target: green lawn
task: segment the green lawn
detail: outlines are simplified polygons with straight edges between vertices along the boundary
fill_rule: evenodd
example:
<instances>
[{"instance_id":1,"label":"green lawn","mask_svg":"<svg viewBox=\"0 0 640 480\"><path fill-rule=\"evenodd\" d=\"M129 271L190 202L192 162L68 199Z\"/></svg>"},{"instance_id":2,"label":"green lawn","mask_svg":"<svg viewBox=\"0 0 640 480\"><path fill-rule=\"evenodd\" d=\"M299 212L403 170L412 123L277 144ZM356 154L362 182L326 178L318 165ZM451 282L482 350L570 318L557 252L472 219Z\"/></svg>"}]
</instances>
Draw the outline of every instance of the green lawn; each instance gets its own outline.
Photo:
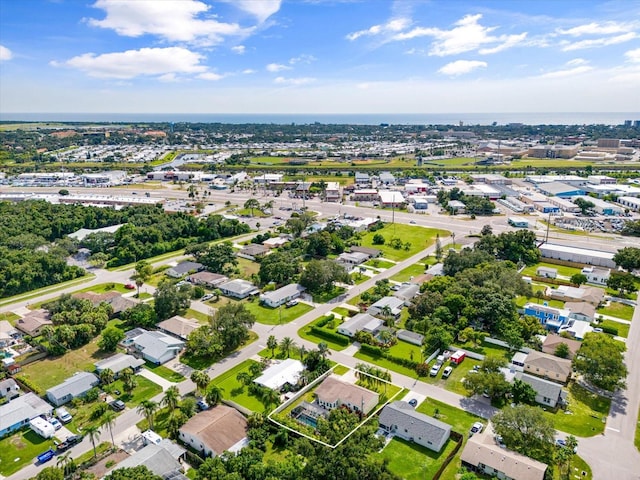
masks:
<instances>
[{"instance_id":1,"label":"green lawn","mask_svg":"<svg viewBox=\"0 0 640 480\"><path fill-rule=\"evenodd\" d=\"M247 309L248 310L255 315L257 322L268 325L278 325L288 323L305 314L314 309L306 303L299 303L292 307L288 308L284 305L279 308L272 308L260 305L257 301L253 302L245 302L244 304Z\"/></svg>"},{"instance_id":2,"label":"green lawn","mask_svg":"<svg viewBox=\"0 0 640 480\"><path fill-rule=\"evenodd\" d=\"M414 277L423 274L428 267L421 263L416 263L402 270L396 274L390 277L390 280L400 282L404 282L408 281Z\"/></svg>"},{"instance_id":3,"label":"green lawn","mask_svg":"<svg viewBox=\"0 0 640 480\"><path fill-rule=\"evenodd\" d=\"M361 245L366 247L375 248L382 252L382 256L394 261L400 261L408 258L433 244L437 233L442 237L449 237L448 231L411 225L397 224L387 224L381 229L374 232L368 232L364 234L361 241ZM395 237L400 238L402 242L409 242L411 245L409 250L401 249L395 249L388 244L390 240ZM373 245L373 237L377 234L382 235L386 241L386 245Z\"/></svg>"},{"instance_id":4,"label":"green lawn","mask_svg":"<svg viewBox=\"0 0 640 480\"><path fill-rule=\"evenodd\" d=\"M351 279L353 285L358 285L372 278L360 272L357 271L349 275Z\"/></svg>"},{"instance_id":5,"label":"green lawn","mask_svg":"<svg viewBox=\"0 0 640 480\"><path fill-rule=\"evenodd\" d=\"M178 383L184 381L185 377L179 373L172 370L162 365L156 365L152 363L147 361L144 367L149 370L163 378L171 382Z\"/></svg>"},{"instance_id":6,"label":"green lawn","mask_svg":"<svg viewBox=\"0 0 640 480\"><path fill-rule=\"evenodd\" d=\"M237 262L238 260L238 265L237 267L243 276L249 277L254 274L258 273L260 268L260 264L244 258L236 257Z\"/></svg>"},{"instance_id":7,"label":"green lawn","mask_svg":"<svg viewBox=\"0 0 640 480\"><path fill-rule=\"evenodd\" d=\"M421 349L419 346L400 340L398 340L396 344L389 348L389 353L395 356L403 357L409 359L413 358L415 361L419 361L421 357Z\"/></svg>"},{"instance_id":8,"label":"green lawn","mask_svg":"<svg viewBox=\"0 0 640 480\"><path fill-rule=\"evenodd\" d=\"M570 434L583 437L593 436L604 432L605 423L601 420L608 415L611 403L609 399L592 394L583 388L572 382L568 388L569 395L568 398L569 405L568 410L573 414L567 414L563 410L559 410L555 413L548 411L544 413L554 422L555 428Z\"/></svg>"},{"instance_id":9,"label":"green lawn","mask_svg":"<svg viewBox=\"0 0 640 480\"><path fill-rule=\"evenodd\" d=\"M388 269L396 265L395 264L395 263L376 258L374 258L364 263L364 265L382 269Z\"/></svg>"},{"instance_id":10,"label":"green lawn","mask_svg":"<svg viewBox=\"0 0 640 480\"><path fill-rule=\"evenodd\" d=\"M224 357L190 357L183 354L180 357L180 362L198 370L203 370L209 367L214 363L222 359ZM249 333L249 337L246 342L239 346L235 351L239 350L243 348L258 339L258 336L255 332L251 331ZM234 352L229 352L224 356L229 355Z\"/></svg>"},{"instance_id":11,"label":"green lawn","mask_svg":"<svg viewBox=\"0 0 640 480\"><path fill-rule=\"evenodd\" d=\"M267 407L256 397L248 393L248 388L240 383L235 377L241 372L249 372L249 366L253 363L258 363L253 360L245 360L245 361L212 380L214 384L221 388L222 392L222 397L237 403L255 412L264 412Z\"/></svg>"},{"instance_id":12,"label":"green lawn","mask_svg":"<svg viewBox=\"0 0 640 480\"><path fill-rule=\"evenodd\" d=\"M148 400L162 392L162 387L142 376L136 374L135 378L137 385L135 389L130 393L125 393L122 380L116 380L111 384L104 387L104 391L114 392L118 390L122 392L120 396L113 394L120 400L124 401L127 407L134 408L138 406L143 400Z\"/></svg>"},{"instance_id":13,"label":"green lawn","mask_svg":"<svg viewBox=\"0 0 640 480\"><path fill-rule=\"evenodd\" d=\"M0 321L5 320L5 321L9 321L10 323L15 324L15 322L21 318L20 316L12 312L3 312L5 313L0 313Z\"/></svg>"},{"instance_id":14,"label":"green lawn","mask_svg":"<svg viewBox=\"0 0 640 480\"><path fill-rule=\"evenodd\" d=\"M80 455L76 458L74 460L77 465L81 465L81 464L90 460L94 457L94 451L92 447L90 450ZM98 456L112 448L111 442L102 442L96 446L96 452Z\"/></svg>"},{"instance_id":15,"label":"green lawn","mask_svg":"<svg viewBox=\"0 0 640 480\"><path fill-rule=\"evenodd\" d=\"M336 297L342 294L346 291L345 288L341 287L334 286L333 291L325 292L317 294L313 294L313 301L316 303L326 303Z\"/></svg>"},{"instance_id":16,"label":"green lawn","mask_svg":"<svg viewBox=\"0 0 640 480\"><path fill-rule=\"evenodd\" d=\"M204 324L208 324L209 322L209 315L205 313L189 308L186 312L184 316L187 318L197 320L199 323Z\"/></svg>"},{"instance_id":17,"label":"green lawn","mask_svg":"<svg viewBox=\"0 0 640 480\"><path fill-rule=\"evenodd\" d=\"M297 333L302 338L316 344L323 342L327 344L330 349L338 351L344 350L349 345L342 345L332 341L330 339L319 336L311 332L310 326L315 324L319 321L325 317L321 317L310 324L299 329ZM336 333L335 329L329 331Z\"/></svg>"},{"instance_id":18,"label":"green lawn","mask_svg":"<svg viewBox=\"0 0 640 480\"><path fill-rule=\"evenodd\" d=\"M440 381L444 383L444 388L460 395L466 396L470 393L464 387L462 381L468 374L469 370L472 370L473 366L482 363L478 360L475 360L467 357L459 366L451 365L454 369L448 379L441 380L441 373L439 373Z\"/></svg>"},{"instance_id":19,"label":"green lawn","mask_svg":"<svg viewBox=\"0 0 640 480\"><path fill-rule=\"evenodd\" d=\"M125 288L124 284L118 283L103 283L89 287L79 290L72 292L74 293L91 292L100 294L109 292L114 291L121 293L130 293L132 290Z\"/></svg>"},{"instance_id":20,"label":"green lawn","mask_svg":"<svg viewBox=\"0 0 640 480\"><path fill-rule=\"evenodd\" d=\"M29 385L35 388L38 394L43 394L48 389L62 382L67 378L79 371L91 371L95 370L94 363L104 358L111 356L113 354L99 351L96 338L92 342L78 349L70 351L59 357L48 357L42 360L37 361L23 367L17 379L26 379Z\"/></svg>"},{"instance_id":21,"label":"green lawn","mask_svg":"<svg viewBox=\"0 0 640 480\"><path fill-rule=\"evenodd\" d=\"M435 474L446 457L452 452L455 447L455 442L450 439L446 442L441 452L435 452L413 442L406 441L395 436L379 455L388 462L389 471L406 480L420 480L433 478Z\"/></svg>"},{"instance_id":22,"label":"green lawn","mask_svg":"<svg viewBox=\"0 0 640 480\"><path fill-rule=\"evenodd\" d=\"M581 273L581 269L578 268L555 264L551 263L541 262L540 263L527 267L521 272L523 276L536 276L536 272L538 267L544 267L553 268L557 270L559 276L570 277L574 274Z\"/></svg>"},{"instance_id":23,"label":"green lawn","mask_svg":"<svg viewBox=\"0 0 640 480\"><path fill-rule=\"evenodd\" d=\"M599 321L598 324L599 327L606 327L613 328L617 329L618 334L617 335L621 337L627 338L629 333L630 325L628 324L617 322L612 320L604 319L606 320Z\"/></svg>"},{"instance_id":24,"label":"green lawn","mask_svg":"<svg viewBox=\"0 0 640 480\"><path fill-rule=\"evenodd\" d=\"M337 307L333 309L331 313L334 313L339 315L343 317L349 317L350 315L350 313L354 313L352 311L342 307Z\"/></svg>"},{"instance_id":25,"label":"green lawn","mask_svg":"<svg viewBox=\"0 0 640 480\"><path fill-rule=\"evenodd\" d=\"M473 423L480 421L486 425L486 420L458 408L427 397L425 401L419 405L415 410L429 416L434 416L435 410L438 409L438 419L452 426L452 430L462 434L464 437L468 433Z\"/></svg>"},{"instance_id":26,"label":"green lawn","mask_svg":"<svg viewBox=\"0 0 640 480\"><path fill-rule=\"evenodd\" d=\"M333 373L336 375L343 375L351 370L349 367L342 365L338 365L333 369Z\"/></svg>"},{"instance_id":27,"label":"green lawn","mask_svg":"<svg viewBox=\"0 0 640 480\"><path fill-rule=\"evenodd\" d=\"M54 446L53 441L44 439L28 428L22 430L0 440L0 474L4 476L8 476L16 472L29 464L34 463L35 457ZM54 460L51 464L55 465Z\"/></svg>"},{"instance_id":28,"label":"green lawn","mask_svg":"<svg viewBox=\"0 0 640 480\"><path fill-rule=\"evenodd\" d=\"M633 317L635 307L616 302L611 302L608 306L597 309L597 314L612 316L618 318L631 321Z\"/></svg>"},{"instance_id":29,"label":"green lawn","mask_svg":"<svg viewBox=\"0 0 640 480\"><path fill-rule=\"evenodd\" d=\"M365 361L369 363L377 365L385 369L391 370L404 375L415 378L417 377L415 370L406 367L395 363L391 361L381 357L376 357L369 354L363 352L360 350L354 354L354 358Z\"/></svg>"}]
</instances>

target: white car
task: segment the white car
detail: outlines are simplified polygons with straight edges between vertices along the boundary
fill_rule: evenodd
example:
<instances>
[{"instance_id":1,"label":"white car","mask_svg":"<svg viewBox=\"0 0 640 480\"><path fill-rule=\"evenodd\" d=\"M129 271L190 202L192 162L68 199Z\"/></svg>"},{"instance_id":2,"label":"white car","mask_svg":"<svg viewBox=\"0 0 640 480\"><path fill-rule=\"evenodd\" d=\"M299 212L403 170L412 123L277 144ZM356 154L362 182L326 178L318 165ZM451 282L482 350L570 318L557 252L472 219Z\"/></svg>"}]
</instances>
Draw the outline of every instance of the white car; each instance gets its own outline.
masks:
<instances>
[{"instance_id":1,"label":"white car","mask_svg":"<svg viewBox=\"0 0 640 480\"><path fill-rule=\"evenodd\" d=\"M51 418L47 418L47 421L54 427L56 431L63 427L62 426L62 425L58 419L54 417L49 417Z\"/></svg>"},{"instance_id":2,"label":"white car","mask_svg":"<svg viewBox=\"0 0 640 480\"><path fill-rule=\"evenodd\" d=\"M430 376L436 376L438 373L441 367L441 364L435 364L431 367L430 372Z\"/></svg>"},{"instance_id":3,"label":"white car","mask_svg":"<svg viewBox=\"0 0 640 480\"><path fill-rule=\"evenodd\" d=\"M453 367L449 366L447 366L443 371L442 378L444 379L448 378L451 374L453 370Z\"/></svg>"},{"instance_id":4,"label":"white car","mask_svg":"<svg viewBox=\"0 0 640 480\"><path fill-rule=\"evenodd\" d=\"M476 433L481 433L484 427L484 425L480 422L475 422L472 426L470 430L470 434L472 435Z\"/></svg>"},{"instance_id":5,"label":"white car","mask_svg":"<svg viewBox=\"0 0 640 480\"><path fill-rule=\"evenodd\" d=\"M64 424L68 423L72 420L72 416L70 414L64 407L61 407L56 410L56 415L60 421Z\"/></svg>"}]
</instances>

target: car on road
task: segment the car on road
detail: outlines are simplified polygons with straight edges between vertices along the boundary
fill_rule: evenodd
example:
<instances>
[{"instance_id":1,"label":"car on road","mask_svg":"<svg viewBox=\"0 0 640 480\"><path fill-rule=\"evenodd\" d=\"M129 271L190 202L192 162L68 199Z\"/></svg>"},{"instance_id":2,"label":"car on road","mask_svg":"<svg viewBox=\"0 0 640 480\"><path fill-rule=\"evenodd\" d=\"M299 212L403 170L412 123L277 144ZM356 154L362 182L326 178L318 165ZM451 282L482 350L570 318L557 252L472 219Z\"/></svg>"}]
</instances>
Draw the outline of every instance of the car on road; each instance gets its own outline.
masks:
<instances>
[{"instance_id":1,"label":"car on road","mask_svg":"<svg viewBox=\"0 0 640 480\"><path fill-rule=\"evenodd\" d=\"M415 408L416 407L418 403L416 399L414 398L415 399L410 399L408 402L409 405Z\"/></svg>"},{"instance_id":2,"label":"car on road","mask_svg":"<svg viewBox=\"0 0 640 480\"><path fill-rule=\"evenodd\" d=\"M414 220L410 220L410 222L408 223L412 224L416 224L416 221Z\"/></svg>"},{"instance_id":3,"label":"car on road","mask_svg":"<svg viewBox=\"0 0 640 480\"><path fill-rule=\"evenodd\" d=\"M120 411L124 410L126 406L124 402L121 400L114 400L116 401L112 401L109 405L112 406L110 407L116 411Z\"/></svg>"},{"instance_id":4,"label":"car on road","mask_svg":"<svg viewBox=\"0 0 640 480\"><path fill-rule=\"evenodd\" d=\"M61 407L56 410L56 415L60 421L64 424L70 423L73 417L70 414L64 407Z\"/></svg>"},{"instance_id":5,"label":"car on road","mask_svg":"<svg viewBox=\"0 0 640 480\"><path fill-rule=\"evenodd\" d=\"M442 376L443 380L444 379L448 378L451 374L453 370L453 367L449 366L447 366L444 370Z\"/></svg>"},{"instance_id":6,"label":"car on road","mask_svg":"<svg viewBox=\"0 0 640 480\"><path fill-rule=\"evenodd\" d=\"M470 430L470 434L472 435L476 433L481 433L484 427L484 425L480 422L475 422L472 426Z\"/></svg>"},{"instance_id":7,"label":"car on road","mask_svg":"<svg viewBox=\"0 0 640 480\"><path fill-rule=\"evenodd\" d=\"M75 445L81 442L83 438L81 435L71 435L66 439L62 442L57 445L56 448L57 452L63 452Z\"/></svg>"},{"instance_id":8,"label":"car on road","mask_svg":"<svg viewBox=\"0 0 640 480\"><path fill-rule=\"evenodd\" d=\"M430 376L436 376L438 373L442 365L438 363L437 363L433 365L430 370Z\"/></svg>"}]
</instances>

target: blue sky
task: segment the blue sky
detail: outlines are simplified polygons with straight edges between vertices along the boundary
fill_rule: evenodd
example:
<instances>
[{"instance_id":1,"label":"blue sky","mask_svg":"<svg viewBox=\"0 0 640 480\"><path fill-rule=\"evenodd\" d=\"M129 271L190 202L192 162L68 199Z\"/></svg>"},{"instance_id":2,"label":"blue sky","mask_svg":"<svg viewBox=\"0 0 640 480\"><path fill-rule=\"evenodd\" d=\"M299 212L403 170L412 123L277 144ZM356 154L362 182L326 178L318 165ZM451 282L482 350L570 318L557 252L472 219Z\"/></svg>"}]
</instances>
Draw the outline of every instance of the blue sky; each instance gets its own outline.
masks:
<instances>
[{"instance_id":1,"label":"blue sky","mask_svg":"<svg viewBox=\"0 0 640 480\"><path fill-rule=\"evenodd\" d=\"M531 112L640 112L640 2L636 0L605 1L573 0L506 1L420 0L111 0L0 0L0 112L237 113L378 113Z\"/></svg>"}]
</instances>

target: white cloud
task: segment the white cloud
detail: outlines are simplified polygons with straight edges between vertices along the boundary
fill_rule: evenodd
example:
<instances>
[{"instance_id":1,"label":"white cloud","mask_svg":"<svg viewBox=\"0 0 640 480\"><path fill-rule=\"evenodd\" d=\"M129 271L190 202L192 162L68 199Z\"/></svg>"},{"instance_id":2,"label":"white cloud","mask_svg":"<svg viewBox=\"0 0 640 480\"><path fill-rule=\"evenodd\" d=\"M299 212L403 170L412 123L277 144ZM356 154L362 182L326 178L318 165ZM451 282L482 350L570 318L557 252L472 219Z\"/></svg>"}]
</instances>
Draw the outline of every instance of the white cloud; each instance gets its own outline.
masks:
<instances>
[{"instance_id":1,"label":"white cloud","mask_svg":"<svg viewBox=\"0 0 640 480\"><path fill-rule=\"evenodd\" d=\"M256 17L260 22L264 22L268 18L279 11L281 4L281 0L233 0L231 3L242 10Z\"/></svg>"},{"instance_id":2,"label":"white cloud","mask_svg":"<svg viewBox=\"0 0 640 480\"><path fill-rule=\"evenodd\" d=\"M50 62L55 66L68 66L82 71L93 77L107 78L128 79L140 76L162 76L164 80L171 79L168 75L196 73L206 73L207 67L199 63L204 58L199 54L181 47L170 47L168 48L143 48L139 50L135 50L97 55L88 53L74 57L64 62Z\"/></svg>"},{"instance_id":3,"label":"white cloud","mask_svg":"<svg viewBox=\"0 0 640 480\"><path fill-rule=\"evenodd\" d=\"M540 78L563 78L576 76L593 70L593 67L586 65L550 72L540 75Z\"/></svg>"},{"instance_id":4,"label":"white cloud","mask_svg":"<svg viewBox=\"0 0 640 480\"><path fill-rule=\"evenodd\" d=\"M206 73L199 74L197 77L204 80L215 81L219 80L225 77L223 76L225 75L218 74L211 72L204 72Z\"/></svg>"},{"instance_id":5,"label":"white cloud","mask_svg":"<svg viewBox=\"0 0 640 480\"><path fill-rule=\"evenodd\" d=\"M628 51L624 54L627 58L629 62L636 63L640 63L640 48L632 50Z\"/></svg>"},{"instance_id":6,"label":"white cloud","mask_svg":"<svg viewBox=\"0 0 640 480\"><path fill-rule=\"evenodd\" d=\"M602 47L623 43L634 39L638 37L637 33L631 32L611 37L603 37L595 39L590 39L573 42L561 42L562 50L565 51L573 51L583 49Z\"/></svg>"},{"instance_id":7,"label":"white cloud","mask_svg":"<svg viewBox=\"0 0 640 480\"><path fill-rule=\"evenodd\" d=\"M197 0L137 0L133 1L111 0L97 0L93 6L106 12L105 18L101 20L90 18L87 22L93 26L113 30L119 35L131 37L137 37L147 34L157 35L168 41L179 42L197 42L204 45L211 45L221 43L226 36L239 36L249 34L253 29L245 29L234 23L226 23L220 22L210 16L204 19L198 18L209 10L209 5Z\"/></svg>"},{"instance_id":8,"label":"white cloud","mask_svg":"<svg viewBox=\"0 0 640 480\"><path fill-rule=\"evenodd\" d=\"M594 22L567 29L560 29L556 31L562 35L567 35L576 37L586 35L610 35L629 32L634 30L634 25L629 23L622 23L610 21L608 22L600 23Z\"/></svg>"},{"instance_id":9,"label":"white cloud","mask_svg":"<svg viewBox=\"0 0 640 480\"><path fill-rule=\"evenodd\" d=\"M278 77L274 79L274 83L284 85L291 85L296 86L305 85L314 82L316 78L306 77L289 78L283 77Z\"/></svg>"},{"instance_id":10,"label":"white cloud","mask_svg":"<svg viewBox=\"0 0 640 480\"><path fill-rule=\"evenodd\" d=\"M179 80L175 73L168 73L158 77L158 80L162 82L169 83L178 82Z\"/></svg>"},{"instance_id":11,"label":"white cloud","mask_svg":"<svg viewBox=\"0 0 640 480\"><path fill-rule=\"evenodd\" d=\"M379 25L375 25L369 28L351 33L346 36L347 40L353 41L365 36L375 36L380 34L400 32L410 25L410 20L406 18L395 18L384 24Z\"/></svg>"},{"instance_id":12,"label":"white cloud","mask_svg":"<svg viewBox=\"0 0 640 480\"><path fill-rule=\"evenodd\" d=\"M270 72L274 73L286 70L290 70L291 68L292 67L286 65L274 63L271 63L266 66L266 70Z\"/></svg>"},{"instance_id":13,"label":"white cloud","mask_svg":"<svg viewBox=\"0 0 640 480\"><path fill-rule=\"evenodd\" d=\"M2 45L0 45L0 61L7 61L12 59L13 58L13 54L10 49Z\"/></svg>"},{"instance_id":14,"label":"white cloud","mask_svg":"<svg viewBox=\"0 0 640 480\"><path fill-rule=\"evenodd\" d=\"M466 16L456 22L451 30L445 30L429 27L417 27L411 30L394 35L392 40L401 41L424 37L433 37L434 41L428 55L445 56L458 54L480 49L479 54L490 54L499 52L522 43L527 36L526 32L513 35L503 35L495 36L490 34L499 27L486 27L479 24L482 14ZM484 44L488 46L481 49Z\"/></svg>"},{"instance_id":15,"label":"white cloud","mask_svg":"<svg viewBox=\"0 0 640 480\"><path fill-rule=\"evenodd\" d=\"M489 65L485 62L481 61L459 60L447 64L438 70L438 72L445 75L456 76L468 73L479 68L485 68Z\"/></svg>"},{"instance_id":16,"label":"white cloud","mask_svg":"<svg viewBox=\"0 0 640 480\"><path fill-rule=\"evenodd\" d=\"M244 74L252 74L256 73L256 70L252 69L246 69L241 72Z\"/></svg>"},{"instance_id":17,"label":"white cloud","mask_svg":"<svg viewBox=\"0 0 640 480\"><path fill-rule=\"evenodd\" d=\"M232 46L231 49L232 51L237 54L242 55L246 52L246 47L243 45Z\"/></svg>"},{"instance_id":18,"label":"white cloud","mask_svg":"<svg viewBox=\"0 0 640 480\"><path fill-rule=\"evenodd\" d=\"M300 63L309 64L317 60L313 55L307 54L301 54L300 56L294 57L289 60L289 64L292 65L298 64Z\"/></svg>"},{"instance_id":19,"label":"white cloud","mask_svg":"<svg viewBox=\"0 0 640 480\"><path fill-rule=\"evenodd\" d=\"M577 66L584 65L590 63L586 60L581 58L576 58L571 60L566 63L567 66Z\"/></svg>"}]
</instances>

